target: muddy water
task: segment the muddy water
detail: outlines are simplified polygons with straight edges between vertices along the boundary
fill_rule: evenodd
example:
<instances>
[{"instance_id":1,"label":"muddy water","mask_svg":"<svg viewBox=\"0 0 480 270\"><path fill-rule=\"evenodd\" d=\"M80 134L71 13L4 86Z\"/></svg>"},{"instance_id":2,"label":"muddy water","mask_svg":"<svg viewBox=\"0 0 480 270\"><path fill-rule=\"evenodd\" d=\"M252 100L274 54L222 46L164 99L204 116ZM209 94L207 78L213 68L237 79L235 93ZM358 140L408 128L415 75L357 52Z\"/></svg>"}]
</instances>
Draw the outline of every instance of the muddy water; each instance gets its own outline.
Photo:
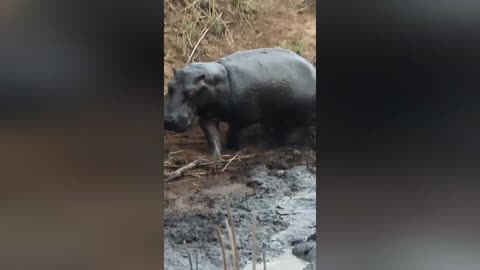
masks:
<instances>
[{"instance_id":1,"label":"muddy water","mask_svg":"<svg viewBox=\"0 0 480 270\"><path fill-rule=\"evenodd\" d=\"M282 175L277 172L278 175L288 178L294 181L291 187L294 192L278 200L277 208L281 210L277 213L285 217L284 220L289 223L287 228L272 236L266 244L270 249L275 250L274 255L267 259L267 269L271 270L296 269L301 270L307 267L309 263L293 255L292 250L293 246L303 243L310 236L315 233L316 219L316 195L315 191L316 183L316 178L314 172L310 171L304 166L299 166L288 170ZM244 269L252 269L251 263ZM281 250L283 253L276 257ZM314 259L312 257L310 263L313 263ZM261 264L256 269L264 269L259 268ZM258 176L262 176L261 172Z\"/></svg>"},{"instance_id":2,"label":"muddy water","mask_svg":"<svg viewBox=\"0 0 480 270\"><path fill-rule=\"evenodd\" d=\"M306 160L304 165L287 168L281 164L258 165L252 168L249 177L249 182L255 182L255 192L248 194L230 194L232 213L236 229L236 233L240 256L240 262L242 269L251 269L251 252L252 248L251 227L252 212L257 216L257 246L265 251L268 270L283 269L296 270L313 269L314 253L313 241L305 241L315 233L316 202L315 191L316 184L315 169L305 165L314 161L314 152L303 153ZM165 212L165 270L190 269L187 255L187 251L198 257L198 269L223 270L221 249L214 233L215 225L225 223L226 211L223 201L219 198L208 198L211 208L198 212L179 215L174 212ZM224 238L227 248L227 253L231 254L230 245L225 234ZM302 251L291 252L297 248ZM258 268L263 269L262 262ZM306 248L300 247L306 243ZM293 254L300 254L299 258ZM225 225L222 229L225 233Z\"/></svg>"},{"instance_id":3,"label":"muddy water","mask_svg":"<svg viewBox=\"0 0 480 270\"><path fill-rule=\"evenodd\" d=\"M291 250L287 249L284 254L271 260L266 263L266 269L271 270L284 270L299 269L303 269L308 266L308 262L305 261L293 255ZM256 263L256 269L260 270L264 270L264 263ZM253 266L250 261L242 270L252 270Z\"/></svg>"}]
</instances>

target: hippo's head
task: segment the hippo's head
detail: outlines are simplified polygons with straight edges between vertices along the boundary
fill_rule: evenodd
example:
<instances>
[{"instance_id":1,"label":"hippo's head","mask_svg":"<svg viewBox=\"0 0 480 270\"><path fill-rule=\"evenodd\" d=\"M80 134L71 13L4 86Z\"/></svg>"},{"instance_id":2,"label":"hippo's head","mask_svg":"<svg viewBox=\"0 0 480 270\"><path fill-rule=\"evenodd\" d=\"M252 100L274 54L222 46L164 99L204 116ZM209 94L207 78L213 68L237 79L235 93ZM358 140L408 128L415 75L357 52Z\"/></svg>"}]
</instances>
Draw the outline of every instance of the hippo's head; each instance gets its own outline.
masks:
<instances>
[{"instance_id":1,"label":"hippo's head","mask_svg":"<svg viewBox=\"0 0 480 270\"><path fill-rule=\"evenodd\" d=\"M164 128L178 133L185 132L192 124L198 109L208 104L212 99L213 88L209 83L209 75L206 70L199 64L189 64L182 69L176 70L174 68L174 77L168 84L168 100L164 112Z\"/></svg>"}]
</instances>

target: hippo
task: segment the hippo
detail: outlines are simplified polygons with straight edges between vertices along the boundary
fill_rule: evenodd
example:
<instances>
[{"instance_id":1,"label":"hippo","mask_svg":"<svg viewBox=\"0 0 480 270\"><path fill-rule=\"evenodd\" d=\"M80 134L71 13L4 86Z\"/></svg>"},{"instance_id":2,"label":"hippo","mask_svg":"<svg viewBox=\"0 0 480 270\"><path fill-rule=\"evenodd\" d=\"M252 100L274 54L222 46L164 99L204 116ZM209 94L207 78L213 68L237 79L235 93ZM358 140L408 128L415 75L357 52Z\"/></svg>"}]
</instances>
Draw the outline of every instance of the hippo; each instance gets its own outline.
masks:
<instances>
[{"instance_id":1,"label":"hippo","mask_svg":"<svg viewBox=\"0 0 480 270\"><path fill-rule=\"evenodd\" d=\"M250 50L240 51L211 62L198 62L189 64L180 69L174 69L173 79L168 82L168 98L164 113L164 129L178 133L183 133L191 127L195 117L198 116L198 122L206 137L213 159L221 159L222 146L220 142L219 129L219 122L227 123L229 127L226 140L226 147L233 150L239 150L239 134L245 128L254 124L261 124L279 132L283 132L299 126L310 126L315 123L316 111L316 69L310 62L290 50L278 48L263 48Z\"/></svg>"}]
</instances>

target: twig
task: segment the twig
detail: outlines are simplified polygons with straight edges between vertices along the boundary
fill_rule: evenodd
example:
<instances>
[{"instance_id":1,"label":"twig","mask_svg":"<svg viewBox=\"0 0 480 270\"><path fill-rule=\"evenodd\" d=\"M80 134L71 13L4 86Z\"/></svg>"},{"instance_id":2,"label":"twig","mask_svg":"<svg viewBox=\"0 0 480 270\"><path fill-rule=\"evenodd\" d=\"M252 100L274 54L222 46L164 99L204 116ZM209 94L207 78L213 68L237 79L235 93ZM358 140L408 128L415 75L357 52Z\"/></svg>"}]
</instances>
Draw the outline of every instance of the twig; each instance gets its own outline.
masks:
<instances>
[{"instance_id":1,"label":"twig","mask_svg":"<svg viewBox=\"0 0 480 270\"><path fill-rule=\"evenodd\" d=\"M193 168L199 164L204 159L198 159L184 166L169 174L165 180L165 182L167 182L175 179L182 176L184 172L185 171L189 169Z\"/></svg>"},{"instance_id":2,"label":"twig","mask_svg":"<svg viewBox=\"0 0 480 270\"><path fill-rule=\"evenodd\" d=\"M232 46L235 46L235 43L232 35L231 32L230 32L226 22L222 20L223 21L221 21L225 28L227 33L229 34L232 44Z\"/></svg>"},{"instance_id":3,"label":"twig","mask_svg":"<svg viewBox=\"0 0 480 270\"><path fill-rule=\"evenodd\" d=\"M182 167L179 165L170 164L166 163L165 165L164 163L164 167L177 168Z\"/></svg>"},{"instance_id":4,"label":"twig","mask_svg":"<svg viewBox=\"0 0 480 270\"><path fill-rule=\"evenodd\" d=\"M241 156L238 158L239 160L252 158L256 156L255 154L249 154L251 155L247 155Z\"/></svg>"},{"instance_id":5,"label":"twig","mask_svg":"<svg viewBox=\"0 0 480 270\"><path fill-rule=\"evenodd\" d=\"M256 218L255 214L252 214L252 259L253 263L252 264L253 270L256 270Z\"/></svg>"},{"instance_id":6,"label":"twig","mask_svg":"<svg viewBox=\"0 0 480 270\"><path fill-rule=\"evenodd\" d=\"M186 151L184 150L180 150L173 152L169 153L169 155L172 155L180 153Z\"/></svg>"},{"instance_id":7,"label":"twig","mask_svg":"<svg viewBox=\"0 0 480 270\"><path fill-rule=\"evenodd\" d=\"M267 269L266 264L265 256L265 252L262 248L262 258L264 269L265 270Z\"/></svg>"},{"instance_id":8,"label":"twig","mask_svg":"<svg viewBox=\"0 0 480 270\"><path fill-rule=\"evenodd\" d=\"M216 161L211 161L199 164L200 165L209 165L221 163L225 162L225 160L214 160ZM244 156L236 154L238 155L237 159L239 160L252 158L255 157L255 154L245 155ZM228 157L231 155L222 155L222 157ZM230 160L229 158L228 161Z\"/></svg>"},{"instance_id":9,"label":"twig","mask_svg":"<svg viewBox=\"0 0 480 270\"><path fill-rule=\"evenodd\" d=\"M238 154L236 154L233 158L229 159L227 163L221 171L222 172L224 172L231 162L238 157Z\"/></svg>"},{"instance_id":10,"label":"twig","mask_svg":"<svg viewBox=\"0 0 480 270\"><path fill-rule=\"evenodd\" d=\"M241 161L242 159L246 159L250 158L255 157L255 154L243 155L238 153L231 158L227 159L208 161L205 156L198 157L194 162L188 163L185 159L184 164L175 164L170 161L164 161L164 167L167 168L177 169L172 172L165 172L164 176L165 178L165 182L171 181L178 178L186 175L191 176L198 178L205 177L208 173L208 169L212 168L211 165L219 164L223 164L227 162L225 166L221 170L222 173L227 169L231 162L235 160ZM194 168L200 166L206 166L206 167L193 170ZM215 171L220 168L216 166L212 166ZM232 155L222 155L222 158L229 157Z\"/></svg>"},{"instance_id":11,"label":"twig","mask_svg":"<svg viewBox=\"0 0 480 270\"><path fill-rule=\"evenodd\" d=\"M209 30L213 24L211 25L207 28L206 29L201 36L192 50L192 51L188 59L187 60L187 64L190 63L191 60L199 44Z\"/></svg>"},{"instance_id":12,"label":"twig","mask_svg":"<svg viewBox=\"0 0 480 270\"><path fill-rule=\"evenodd\" d=\"M195 253L195 258L196 270L198 270L198 253Z\"/></svg>"},{"instance_id":13,"label":"twig","mask_svg":"<svg viewBox=\"0 0 480 270\"><path fill-rule=\"evenodd\" d=\"M228 218L225 220L228 234L232 248L232 263L234 270L239 270L237 266L237 258L235 253L234 242L234 235L233 230L231 226L229 226L229 223Z\"/></svg>"},{"instance_id":14,"label":"twig","mask_svg":"<svg viewBox=\"0 0 480 270\"><path fill-rule=\"evenodd\" d=\"M210 29L219 18L220 18L222 14L221 12L210 25L203 33L192 50L192 51L187 61L188 64L192 58L192 57L201 41L205 36Z\"/></svg>"},{"instance_id":15,"label":"twig","mask_svg":"<svg viewBox=\"0 0 480 270\"><path fill-rule=\"evenodd\" d=\"M174 5L170 2L168 2L166 3L168 7L166 8L173 10L175 10L176 9Z\"/></svg>"},{"instance_id":16,"label":"twig","mask_svg":"<svg viewBox=\"0 0 480 270\"><path fill-rule=\"evenodd\" d=\"M206 166L215 164L222 163L225 161L223 160L216 160L212 161L206 162L199 164L202 165Z\"/></svg>"},{"instance_id":17,"label":"twig","mask_svg":"<svg viewBox=\"0 0 480 270\"><path fill-rule=\"evenodd\" d=\"M232 251L234 255L234 258L236 258L234 262L235 267L237 270L241 269L239 267L238 257L239 259L237 248L237 246L235 234L235 228L233 220L230 206L228 198L228 196L226 196L225 199L226 199L226 203L228 216L228 221L231 228L232 234Z\"/></svg>"},{"instance_id":18,"label":"twig","mask_svg":"<svg viewBox=\"0 0 480 270\"><path fill-rule=\"evenodd\" d=\"M224 270L228 270L227 266L228 264L226 255L225 246L222 235L221 236L221 231L219 227L217 225L216 228L216 233L219 240L220 245L221 247L223 260Z\"/></svg>"},{"instance_id":19,"label":"twig","mask_svg":"<svg viewBox=\"0 0 480 270\"><path fill-rule=\"evenodd\" d=\"M189 260L190 269L193 270L192 258L190 253L186 247L187 252L188 262ZM186 246L186 242L184 239L184 245Z\"/></svg>"},{"instance_id":20,"label":"twig","mask_svg":"<svg viewBox=\"0 0 480 270\"><path fill-rule=\"evenodd\" d=\"M253 28L251 22L250 22L244 17L242 17L242 20L251 28Z\"/></svg>"}]
</instances>

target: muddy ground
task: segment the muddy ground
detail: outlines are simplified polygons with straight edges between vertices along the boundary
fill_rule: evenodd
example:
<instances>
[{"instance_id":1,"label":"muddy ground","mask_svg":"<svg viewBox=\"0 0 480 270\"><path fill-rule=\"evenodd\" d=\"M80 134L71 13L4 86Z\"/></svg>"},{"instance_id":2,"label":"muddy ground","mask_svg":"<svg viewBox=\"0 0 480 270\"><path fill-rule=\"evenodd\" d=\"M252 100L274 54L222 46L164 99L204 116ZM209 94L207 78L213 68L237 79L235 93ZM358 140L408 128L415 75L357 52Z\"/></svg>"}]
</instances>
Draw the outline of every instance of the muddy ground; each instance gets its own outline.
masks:
<instances>
[{"instance_id":1,"label":"muddy ground","mask_svg":"<svg viewBox=\"0 0 480 270\"><path fill-rule=\"evenodd\" d=\"M242 141L242 154L248 157L243 160L233 160L224 171L206 171L206 176L191 175L166 183L165 194L166 202L164 231L165 235L165 269L190 269L186 251L197 254L200 269L222 269L222 259L220 246L215 233L215 226L219 224L225 233L225 218L227 217L225 195L229 198L237 234L241 266L245 266L251 260L252 242L252 213L257 217L257 236L259 249L264 249L267 261L271 261L288 251L308 262L313 262L315 251L312 237L315 233L315 159L315 146L311 143L301 146L290 146L276 147L265 142L265 134L255 137L250 134L245 134ZM197 127L187 133L180 135L171 135L166 137L170 160L189 162L208 153L203 135ZM229 159L235 152L225 151L225 159ZM227 164L223 163L218 167L223 169ZM259 130L253 130L253 134L258 134ZM315 140L313 136L304 140ZM229 248L226 232L225 239Z\"/></svg>"},{"instance_id":2,"label":"muddy ground","mask_svg":"<svg viewBox=\"0 0 480 270\"><path fill-rule=\"evenodd\" d=\"M197 254L199 269L223 270L221 250L215 231L215 226L220 225L229 254L230 248L225 224L226 212L225 196L228 195L234 221L240 256L240 263L243 268L251 261L252 213L257 216L257 241L259 249L264 250L268 262L280 262L279 258L287 258L287 263L281 260L283 267L267 264L268 270L283 269L293 270L312 269L315 256L315 155L315 132L309 129L306 137L302 137L291 143L282 146L270 144L275 134L267 134L259 127L253 127L243 134L240 153L224 149L224 162L201 166L188 172L181 178L165 183L165 205L164 232L165 238L164 265L166 270L177 270L190 269L187 253ZM195 2L215 2L217 13L222 15L226 28L222 34L207 33L192 56L192 61L210 61L239 50L267 47L286 47L295 51L311 61L315 60L315 4L305 9L302 0L283 0L245 1L256 11L240 13L233 8L229 0ZM165 1L165 85L172 76L172 67L184 66L195 42L195 38L181 46L181 32L185 33L186 11L180 3L196 1ZM182 134L167 133L164 138L167 159L164 165L167 173L201 157L209 157L208 145L200 128L195 124L191 130ZM295 261L284 254L294 254L299 261ZM228 131L228 126L222 125L222 132ZM238 154L230 163L226 161Z\"/></svg>"}]
</instances>

